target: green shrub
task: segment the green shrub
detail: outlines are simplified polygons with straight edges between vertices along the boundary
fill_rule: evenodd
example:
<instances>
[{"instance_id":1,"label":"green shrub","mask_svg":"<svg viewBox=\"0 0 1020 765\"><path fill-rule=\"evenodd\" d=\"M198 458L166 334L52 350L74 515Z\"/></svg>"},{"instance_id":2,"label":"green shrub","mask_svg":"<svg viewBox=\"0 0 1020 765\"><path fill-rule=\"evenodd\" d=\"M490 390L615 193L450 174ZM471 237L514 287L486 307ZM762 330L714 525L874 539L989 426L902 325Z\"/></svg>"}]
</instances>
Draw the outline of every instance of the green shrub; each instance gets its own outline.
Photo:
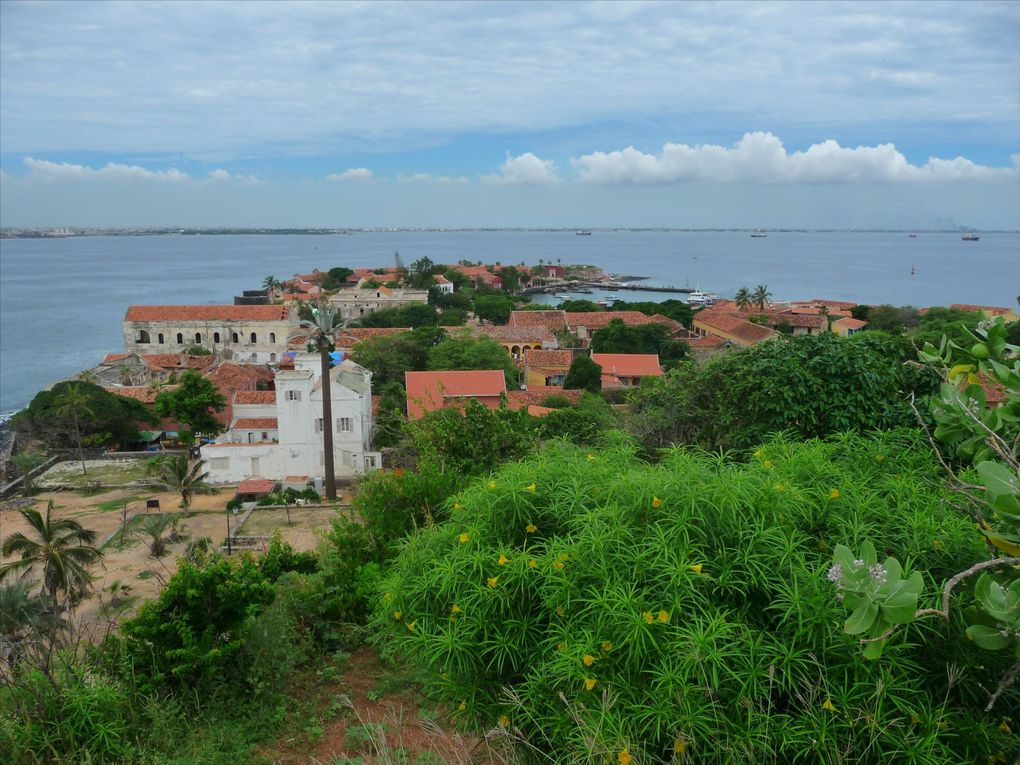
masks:
<instances>
[{"instance_id":1,"label":"green shrub","mask_svg":"<svg viewBox=\"0 0 1020 765\"><path fill-rule=\"evenodd\" d=\"M478 481L450 500L450 520L411 535L384 581L373 616L388 649L431 673L431 693L448 702L453 713L484 727L504 724L529 747L555 762L712 763L975 763L1016 744L982 708L1008 660L934 638L939 626L918 625L891 637L880 662L863 659L856 638L833 629L846 618L825 577L833 547L871 537L935 583L985 556L969 519L949 506L933 456L919 434L896 431L867 437L852 435L801 444L774 438L743 465L718 455L674 448L654 467L635 459L633 446L623 442L593 453L558 442L537 456Z\"/></svg>"},{"instance_id":2,"label":"green shrub","mask_svg":"<svg viewBox=\"0 0 1020 765\"><path fill-rule=\"evenodd\" d=\"M289 543L283 542L278 531L275 532L265 553L258 561L262 574L270 581L275 581L285 572L295 572L307 574L316 572L318 568L318 557L312 552L296 552Z\"/></svg>"}]
</instances>

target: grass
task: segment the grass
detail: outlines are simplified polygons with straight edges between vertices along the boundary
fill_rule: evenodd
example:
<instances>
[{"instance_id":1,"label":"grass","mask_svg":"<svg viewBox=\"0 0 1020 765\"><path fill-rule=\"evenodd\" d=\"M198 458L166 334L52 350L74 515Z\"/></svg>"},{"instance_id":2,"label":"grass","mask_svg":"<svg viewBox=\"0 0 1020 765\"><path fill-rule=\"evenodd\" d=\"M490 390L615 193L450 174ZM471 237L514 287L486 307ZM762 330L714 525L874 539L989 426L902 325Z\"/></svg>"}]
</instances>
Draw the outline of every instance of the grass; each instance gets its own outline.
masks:
<instances>
[{"instance_id":1,"label":"grass","mask_svg":"<svg viewBox=\"0 0 1020 765\"><path fill-rule=\"evenodd\" d=\"M146 460L118 460L102 465L88 467L86 476L82 474L80 462L71 461L59 463L44 474L38 483L43 485L55 483L70 485L77 489L87 490L91 482L98 482L104 486L117 486L142 481L146 476Z\"/></svg>"},{"instance_id":2,"label":"grass","mask_svg":"<svg viewBox=\"0 0 1020 765\"><path fill-rule=\"evenodd\" d=\"M139 525L146 516L145 514L137 514L128 521L125 531L123 544L121 544L119 532L108 541L101 549L105 552L111 552L128 550L136 546L142 542L136 532Z\"/></svg>"},{"instance_id":3,"label":"grass","mask_svg":"<svg viewBox=\"0 0 1020 765\"><path fill-rule=\"evenodd\" d=\"M125 504L130 504L139 501L141 498L137 496L130 496L125 498L106 500L95 505L96 509L104 512L117 511L121 510ZM102 491L108 491L112 489L105 489Z\"/></svg>"},{"instance_id":4,"label":"grass","mask_svg":"<svg viewBox=\"0 0 1020 765\"><path fill-rule=\"evenodd\" d=\"M276 529L290 527L297 527L309 529L322 528L328 528L332 520L337 517L336 511L328 508L305 509L301 508L291 508L290 512L291 524L287 524L287 512L283 510L262 510L257 508L242 525L241 531L244 535L257 536L271 536Z\"/></svg>"}]
</instances>

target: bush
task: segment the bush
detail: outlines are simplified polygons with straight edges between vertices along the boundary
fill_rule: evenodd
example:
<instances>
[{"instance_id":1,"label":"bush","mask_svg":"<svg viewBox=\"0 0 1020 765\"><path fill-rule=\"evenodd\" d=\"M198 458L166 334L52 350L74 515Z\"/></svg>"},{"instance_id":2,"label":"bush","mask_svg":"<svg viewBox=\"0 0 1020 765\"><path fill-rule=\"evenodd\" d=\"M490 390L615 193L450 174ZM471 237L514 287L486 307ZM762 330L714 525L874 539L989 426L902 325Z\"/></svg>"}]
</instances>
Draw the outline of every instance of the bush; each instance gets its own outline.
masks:
<instances>
[{"instance_id":1,"label":"bush","mask_svg":"<svg viewBox=\"0 0 1020 765\"><path fill-rule=\"evenodd\" d=\"M935 582L985 557L968 519L948 506L934 458L918 433L895 432L799 443L776 439L759 449L747 465L692 450L671 449L656 467L635 460L633 446L624 442L593 454L558 442L538 456L482 479L449 501L451 520L412 535L384 581L373 619L391 650L430 673L432 693L449 703L454 714L485 727L500 725L554 762L750 762L975 763L1016 744L994 718L983 715L984 687L993 687L1011 659L936 639L939 626L918 626L893 636L880 663L862 659L856 639L833 629L845 619L825 576L833 546L869 536Z\"/></svg>"}]
</instances>

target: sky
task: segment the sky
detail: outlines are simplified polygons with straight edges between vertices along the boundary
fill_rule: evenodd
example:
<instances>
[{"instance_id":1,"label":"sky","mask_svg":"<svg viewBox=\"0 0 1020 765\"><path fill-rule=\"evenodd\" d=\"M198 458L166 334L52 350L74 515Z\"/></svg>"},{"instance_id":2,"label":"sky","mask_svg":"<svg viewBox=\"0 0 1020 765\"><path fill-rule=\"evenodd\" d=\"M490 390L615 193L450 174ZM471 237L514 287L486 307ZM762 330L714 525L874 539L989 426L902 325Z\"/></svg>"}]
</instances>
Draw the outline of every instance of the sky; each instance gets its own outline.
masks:
<instances>
[{"instance_id":1,"label":"sky","mask_svg":"<svg viewBox=\"0 0 1020 765\"><path fill-rule=\"evenodd\" d=\"M274 2L0 2L0 225L7 227L207 226L258 227L727 227L1020 229L1020 2L502 3Z\"/></svg>"}]
</instances>

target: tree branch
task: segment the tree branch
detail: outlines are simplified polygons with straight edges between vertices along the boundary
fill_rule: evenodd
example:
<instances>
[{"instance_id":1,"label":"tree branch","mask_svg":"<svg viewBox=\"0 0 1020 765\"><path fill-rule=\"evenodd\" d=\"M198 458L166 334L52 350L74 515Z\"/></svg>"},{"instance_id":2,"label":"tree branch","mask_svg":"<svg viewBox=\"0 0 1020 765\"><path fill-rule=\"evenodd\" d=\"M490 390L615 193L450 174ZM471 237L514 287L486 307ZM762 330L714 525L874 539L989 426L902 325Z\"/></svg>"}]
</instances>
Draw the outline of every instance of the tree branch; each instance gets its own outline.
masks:
<instances>
[{"instance_id":1,"label":"tree branch","mask_svg":"<svg viewBox=\"0 0 1020 765\"><path fill-rule=\"evenodd\" d=\"M1020 662L1016 662L1010 669L1004 677L1000 681L995 691L991 696L984 712L990 712L999 696L1014 683L1020 673Z\"/></svg>"}]
</instances>

